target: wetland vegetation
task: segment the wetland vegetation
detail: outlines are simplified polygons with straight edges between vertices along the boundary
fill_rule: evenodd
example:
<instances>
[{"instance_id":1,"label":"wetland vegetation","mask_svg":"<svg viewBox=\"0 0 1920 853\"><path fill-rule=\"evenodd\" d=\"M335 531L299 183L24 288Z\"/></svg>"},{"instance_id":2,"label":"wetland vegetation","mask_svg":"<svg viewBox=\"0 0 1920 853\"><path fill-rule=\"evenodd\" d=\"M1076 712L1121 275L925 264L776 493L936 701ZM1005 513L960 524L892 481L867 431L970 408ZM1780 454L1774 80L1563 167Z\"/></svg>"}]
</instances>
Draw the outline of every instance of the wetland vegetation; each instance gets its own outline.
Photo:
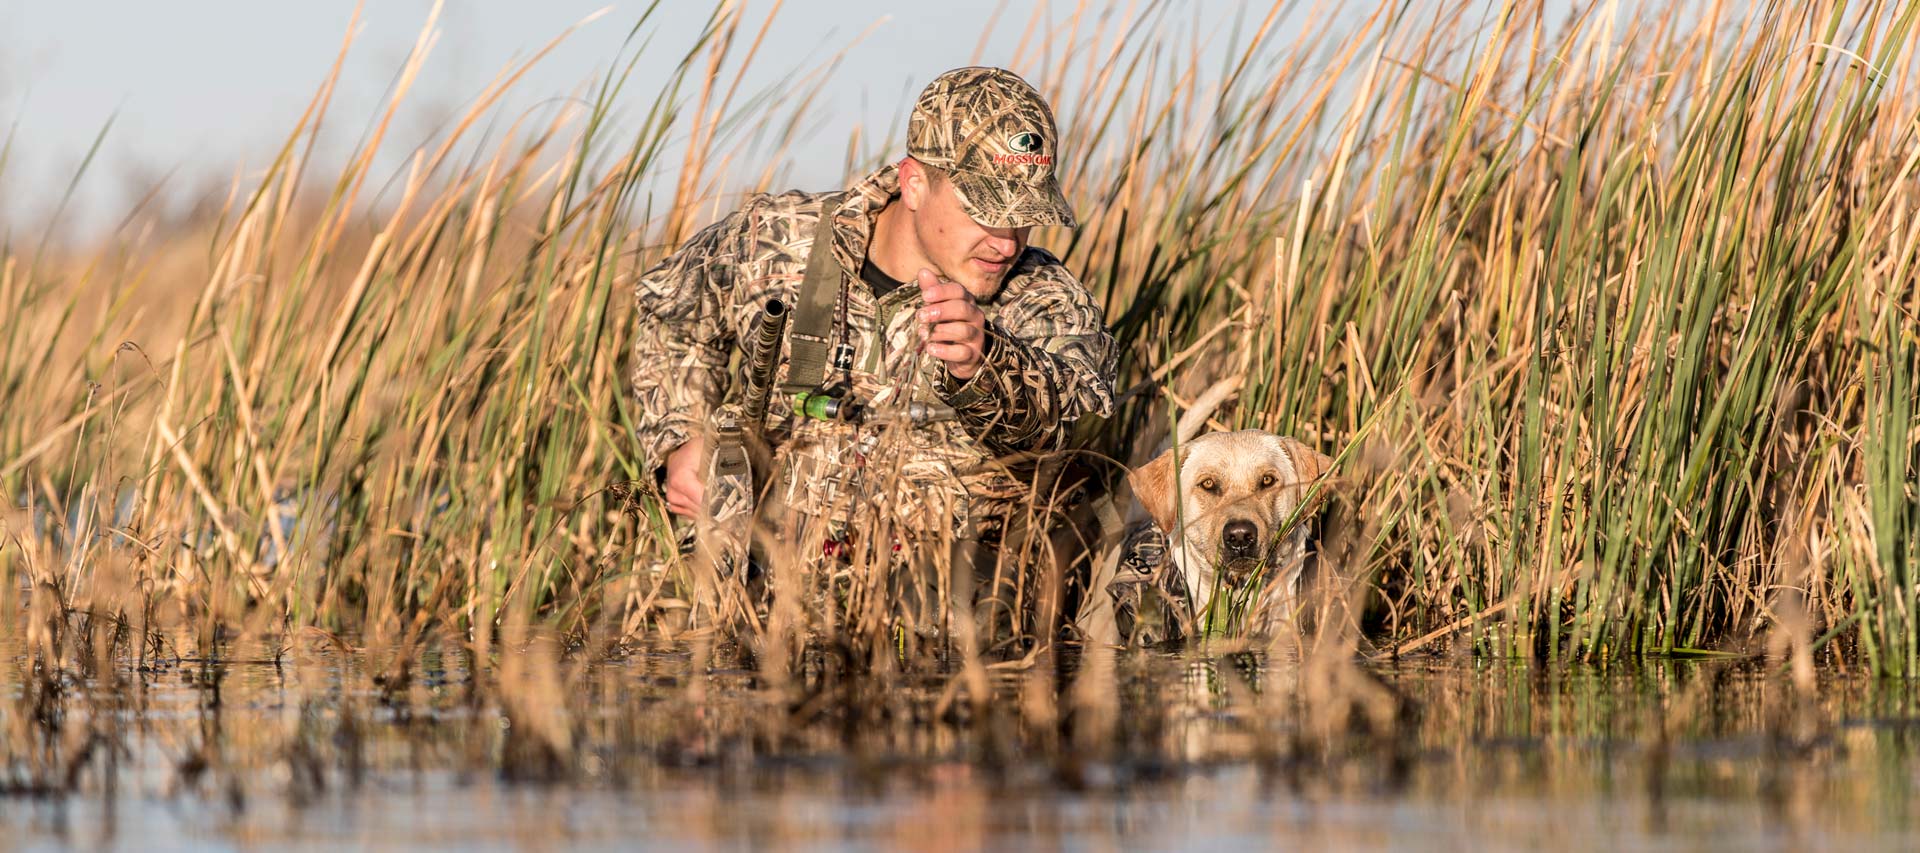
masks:
<instances>
[{"instance_id":1,"label":"wetland vegetation","mask_svg":"<svg viewBox=\"0 0 1920 853\"><path fill-rule=\"evenodd\" d=\"M1088 8L1052 24L998 20L1017 67L1058 105L1078 230L1035 234L1091 285L1123 346L1120 412L1077 433L1076 451L1119 479L1198 398L1225 398L1215 423L1291 434L1335 458L1339 477L1318 530L1325 589L1314 633L1278 643L1226 636L1178 649L1097 650L1046 641L955 646L875 607L815 607L789 590L766 622L734 618L719 579L680 558L632 443L626 382L633 279L743 189L775 189L806 103L832 76L795 75L782 92L740 86L780 11L721 6L695 45L651 42L646 18L606 77L544 111L498 115L511 67L392 175L376 169L425 61L425 37L351 159L316 162L337 66L271 164L192 222L130 223L97 248L0 224L0 809L34 832L90 839L123 823L241 839L338 840L339 825L427 844L493 825L428 820L439 805L503 820L553 820L586 842L640 832L681 840L900 843L945 827L957 848L1021 838L1177 845L1177 827L1232 842L1286 833L1362 844L1413 831L1450 845L1522 846L1571 825L1728 845L1784 825L1815 843L1912 844L1914 677L1920 675L1920 175L1919 5L1898 2L1494 3L1274 5L1209 41L1174 39L1177 3ZM857 560L826 601L881 600L887 560ZM897 130L857 134L850 174L897 149ZM665 79L630 74L639 50L685 57Z\"/></svg>"}]
</instances>

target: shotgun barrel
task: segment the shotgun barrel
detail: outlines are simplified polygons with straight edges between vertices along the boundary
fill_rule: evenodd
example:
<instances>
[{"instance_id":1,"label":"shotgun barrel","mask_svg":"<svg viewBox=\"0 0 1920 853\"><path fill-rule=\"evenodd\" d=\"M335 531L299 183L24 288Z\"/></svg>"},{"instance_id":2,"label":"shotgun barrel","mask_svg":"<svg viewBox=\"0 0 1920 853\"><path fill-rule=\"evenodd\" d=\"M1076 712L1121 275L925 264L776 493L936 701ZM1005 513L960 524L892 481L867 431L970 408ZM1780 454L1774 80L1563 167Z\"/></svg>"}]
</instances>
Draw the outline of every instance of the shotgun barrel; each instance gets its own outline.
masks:
<instances>
[{"instance_id":1,"label":"shotgun barrel","mask_svg":"<svg viewBox=\"0 0 1920 853\"><path fill-rule=\"evenodd\" d=\"M746 348L744 399L738 420L724 406L716 415L705 486L706 508L697 524L694 538L695 552L724 576L734 576L748 565L758 490L770 472L763 435L767 409L787 321L787 307L778 299L769 299L765 304Z\"/></svg>"},{"instance_id":2,"label":"shotgun barrel","mask_svg":"<svg viewBox=\"0 0 1920 853\"><path fill-rule=\"evenodd\" d=\"M775 298L767 300L756 326L756 333L748 354L745 390L744 428L757 434L763 429L775 373L779 360L782 339L787 323L787 309L781 300Z\"/></svg>"}]
</instances>

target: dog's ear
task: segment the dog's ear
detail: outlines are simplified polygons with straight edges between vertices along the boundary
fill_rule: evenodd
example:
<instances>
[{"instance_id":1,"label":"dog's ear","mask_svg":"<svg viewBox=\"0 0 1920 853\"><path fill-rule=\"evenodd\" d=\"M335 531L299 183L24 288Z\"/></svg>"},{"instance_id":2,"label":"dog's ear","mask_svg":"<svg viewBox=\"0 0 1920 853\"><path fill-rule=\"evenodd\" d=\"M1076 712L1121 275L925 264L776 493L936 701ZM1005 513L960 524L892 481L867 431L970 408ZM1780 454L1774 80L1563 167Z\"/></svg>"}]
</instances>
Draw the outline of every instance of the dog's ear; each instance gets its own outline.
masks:
<instances>
[{"instance_id":1,"label":"dog's ear","mask_svg":"<svg viewBox=\"0 0 1920 853\"><path fill-rule=\"evenodd\" d=\"M1172 534L1177 522L1175 468L1175 452L1169 449L1153 460L1129 473L1128 480L1135 496L1163 532Z\"/></svg>"},{"instance_id":2,"label":"dog's ear","mask_svg":"<svg viewBox=\"0 0 1920 853\"><path fill-rule=\"evenodd\" d=\"M1307 508L1307 514L1317 512L1327 499L1331 484L1325 481L1332 469L1333 460L1292 437L1281 437L1280 442L1283 451L1289 458L1299 479L1297 487L1303 495L1319 481L1319 487L1313 498L1313 506Z\"/></svg>"}]
</instances>

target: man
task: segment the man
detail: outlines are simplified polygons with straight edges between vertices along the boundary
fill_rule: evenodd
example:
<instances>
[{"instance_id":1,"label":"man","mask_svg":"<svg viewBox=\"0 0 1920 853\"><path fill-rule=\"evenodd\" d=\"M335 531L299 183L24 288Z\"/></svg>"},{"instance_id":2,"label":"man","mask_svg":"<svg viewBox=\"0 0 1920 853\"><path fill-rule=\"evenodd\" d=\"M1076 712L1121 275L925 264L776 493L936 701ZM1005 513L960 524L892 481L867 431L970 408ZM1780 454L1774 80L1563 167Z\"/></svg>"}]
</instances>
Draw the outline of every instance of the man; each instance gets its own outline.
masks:
<instances>
[{"instance_id":1,"label":"man","mask_svg":"<svg viewBox=\"0 0 1920 853\"><path fill-rule=\"evenodd\" d=\"M1054 256L1027 245L1032 226L1075 222L1056 181L1058 129L1040 93L1008 70L966 67L939 76L924 90L909 119L907 156L840 193L763 195L699 233L638 281L639 320L633 378L640 416L637 435L647 459L665 468L665 495L670 512L694 519L709 505L710 427L716 417L737 418L744 384L729 372L736 351L753 339L758 316L771 298L793 307L781 351L781 390L762 429L775 454L775 471L760 500L825 525L830 546L884 526L896 536L944 536L967 542L989 536L1030 495L1034 456L1058 447L1075 418L1111 414L1114 343L1090 294ZM799 416L788 401L795 392L837 404L839 417Z\"/></svg>"}]
</instances>

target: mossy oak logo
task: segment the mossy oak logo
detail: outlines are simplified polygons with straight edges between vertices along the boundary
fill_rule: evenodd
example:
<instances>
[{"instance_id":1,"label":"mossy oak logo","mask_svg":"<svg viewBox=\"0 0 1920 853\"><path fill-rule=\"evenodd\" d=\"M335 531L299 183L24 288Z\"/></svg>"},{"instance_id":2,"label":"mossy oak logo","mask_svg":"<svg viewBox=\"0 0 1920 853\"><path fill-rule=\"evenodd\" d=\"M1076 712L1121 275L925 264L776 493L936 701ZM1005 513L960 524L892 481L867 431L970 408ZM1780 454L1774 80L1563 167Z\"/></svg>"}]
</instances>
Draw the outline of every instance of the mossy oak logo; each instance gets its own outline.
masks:
<instances>
[{"instance_id":1,"label":"mossy oak logo","mask_svg":"<svg viewBox=\"0 0 1920 853\"><path fill-rule=\"evenodd\" d=\"M1008 154L995 154L992 159L997 165L1051 165L1053 161L1052 155L1041 153L1043 141L1039 134L1029 131L1024 131L1010 135L1006 141L1007 148L1014 153Z\"/></svg>"}]
</instances>

